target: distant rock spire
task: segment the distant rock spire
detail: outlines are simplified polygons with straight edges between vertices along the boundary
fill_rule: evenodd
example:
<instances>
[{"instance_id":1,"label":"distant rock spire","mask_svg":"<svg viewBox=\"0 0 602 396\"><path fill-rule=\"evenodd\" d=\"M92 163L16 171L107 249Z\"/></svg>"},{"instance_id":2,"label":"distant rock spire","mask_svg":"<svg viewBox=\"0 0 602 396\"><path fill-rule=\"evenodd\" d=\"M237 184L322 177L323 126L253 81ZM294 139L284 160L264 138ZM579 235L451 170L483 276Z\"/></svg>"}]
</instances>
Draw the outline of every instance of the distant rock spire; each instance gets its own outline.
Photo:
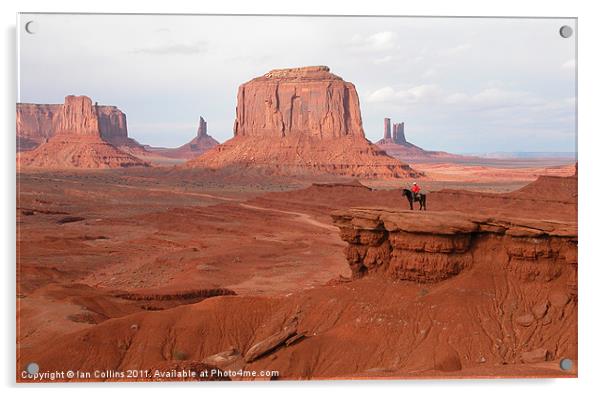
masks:
<instances>
[{"instance_id":1,"label":"distant rock spire","mask_svg":"<svg viewBox=\"0 0 602 396\"><path fill-rule=\"evenodd\" d=\"M201 115L199 121L199 126L197 130L197 137L202 137L207 136L207 124L203 117Z\"/></svg>"},{"instance_id":2,"label":"distant rock spire","mask_svg":"<svg viewBox=\"0 0 602 396\"><path fill-rule=\"evenodd\" d=\"M400 123L394 123L393 126L393 139L394 143L399 144L407 143L406 142L406 141L404 129L404 122Z\"/></svg>"},{"instance_id":3,"label":"distant rock spire","mask_svg":"<svg viewBox=\"0 0 602 396\"><path fill-rule=\"evenodd\" d=\"M384 118L384 139L391 139L391 122L390 118Z\"/></svg>"}]
</instances>

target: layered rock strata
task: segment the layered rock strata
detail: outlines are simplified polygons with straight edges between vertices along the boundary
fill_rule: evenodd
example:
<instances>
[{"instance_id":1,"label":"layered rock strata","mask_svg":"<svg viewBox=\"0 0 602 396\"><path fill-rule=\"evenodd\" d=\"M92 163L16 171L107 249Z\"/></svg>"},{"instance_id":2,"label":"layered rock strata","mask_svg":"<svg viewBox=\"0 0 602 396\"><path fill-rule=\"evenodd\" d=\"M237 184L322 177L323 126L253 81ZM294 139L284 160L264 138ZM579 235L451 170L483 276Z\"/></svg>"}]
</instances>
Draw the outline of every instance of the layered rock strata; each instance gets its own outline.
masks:
<instances>
[{"instance_id":1,"label":"layered rock strata","mask_svg":"<svg viewBox=\"0 0 602 396\"><path fill-rule=\"evenodd\" d=\"M369 142L364 135L358 96L354 85L331 73L327 66L307 67L275 70L241 85L238 91L234 138L186 164L190 167L224 168L231 167L242 170L248 168L260 169L269 173L293 175L309 173L328 173L337 175L361 177L414 177L419 175L407 165L390 157Z\"/></svg>"},{"instance_id":2,"label":"layered rock strata","mask_svg":"<svg viewBox=\"0 0 602 396\"><path fill-rule=\"evenodd\" d=\"M16 107L17 137L17 151L25 151L33 149L43 143L48 139L58 133L61 121L63 117L63 109L66 104L42 104L18 103ZM126 115L120 109L115 106L111 106L94 104L96 110L101 137L106 141L117 147L123 146L141 148L141 146L134 140L128 137L127 122ZM66 99L74 96L68 96Z\"/></svg>"},{"instance_id":3,"label":"layered rock strata","mask_svg":"<svg viewBox=\"0 0 602 396\"><path fill-rule=\"evenodd\" d=\"M349 244L345 252L354 277L358 278L370 274L378 274L394 280L404 280L428 283L441 281L459 274L466 269L486 263L491 263L521 280L548 282L566 273L576 289L577 255L577 228L576 223L519 219L500 219L467 215L457 212L434 212L424 213L373 208L357 208L334 212L332 218L340 230L341 238Z\"/></svg>"},{"instance_id":4,"label":"layered rock strata","mask_svg":"<svg viewBox=\"0 0 602 396\"><path fill-rule=\"evenodd\" d=\"M66 96L64 104L53 114L51 123L53 135L45 139L44 143L31 151L19 153L17 159L19 166L23 167L46 168L112 168L136 166L147 166L147 163L119 149L104 139L101 132L103 123L111 123L111 117L115 117L116 113L110 109L106 110L100 109L86 96ZM122 137L120 129L108 129L109 134L116 138Z\"/></svg>"}]
</instances>

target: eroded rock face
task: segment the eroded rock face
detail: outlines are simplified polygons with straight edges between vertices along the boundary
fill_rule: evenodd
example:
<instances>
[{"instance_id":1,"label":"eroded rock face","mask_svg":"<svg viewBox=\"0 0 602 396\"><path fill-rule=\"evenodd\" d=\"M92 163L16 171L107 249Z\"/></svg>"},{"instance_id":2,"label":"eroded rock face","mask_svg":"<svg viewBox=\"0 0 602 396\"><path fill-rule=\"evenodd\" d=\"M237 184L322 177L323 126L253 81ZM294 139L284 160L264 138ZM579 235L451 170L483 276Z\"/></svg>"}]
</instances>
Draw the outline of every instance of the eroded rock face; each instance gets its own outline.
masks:
<instances>
[{"instance_id":1,"label":"eroded rock face","mask_svg":"<svg viewBox=\"0 0 602 396\"><path fill-rule=\"evenodd\" d=\"M31 151L19 153L17 157L18 165L22 167L47 168L111 168L137 166L147 166L147 163L129 154L122 151L103 139L101 128L102 120L106 119L108 112L101 116L97 106L92 104L91 99L85 96L66 96L64 105L60 106L60 112L54 116L52 123L54 131L54 135L48 138L39 146Z\"/></svg>"},{"instance_id":2,"label":"eroded rock face","mask_svg":"<svg viewBox=\"0 0 602 396\"><path fill-rule=\"evenodd\" d=\"M98 114L96 107L92 105L91 99L85 96L78 96L70 95L65 98L65 102L61 109L61 113L58 119L56 134L75 136L91 136L100 137L100 126Z\"/></svg>"},{"instance_id":3,"label":"eroded rock face","mask_svg":"<svg viewBox=\"0 0 602 396\"><path fill-rule=\"evenodd\" d=\"M395 280L405 280L421 282L438 282L456 275L480 262L493 263L522 281L550 281L559 277L563 272L567 273L576 290L577 240L577 228L575 223L568 223L519 219L497 219L467 215L457 212L437 212L423 213L408 211L393 211L386 209L364 209L358 208L334 212L332 216L341 233L341 238L347 242L346 255L354 277L358 278L368 274L379 274Z\"/></svg>"},{"instance_id":4,"label":"eroded rock face","mask_svg":"<svg viewBox=\"0 0 602 396\"><path fill-rule=\"evenodd\" d=\"M238 93L237 111L234 132L235 136L280 137L301 134L321 139L331 139L346 136L364 137L358 98L354 85L331 73L326 66L274 70L240 86Z\"/></svg>"},{"instance_id":5,"label":"eroded rock face","mask_svg":"<svg viewBox=\"0 0 602 396\"><path fill-rule=\"evenodd\" d=\"M128 135L126 115L115 106L97 106L97 109L99 121L99 126L102 138L114 145L118 146L131 144L131 140Z\"/></svg>"},{"instance_id":6,"label":"eroded rock face","mask_svg":"<svg viewBox=\"0 0 602 396\"><path fill-rule=\"evenodd\" d=\"M405 136L404 126L404 122L400 122L402 123L394 123L393 126L393 136L392 138L394 143L399 144L403 144L407 143Z\"/></svg>"},{"instance_id":7,"label":"eroded rock face","mask_svg":"<svg viewBox=\"0 0 602 396\"><path fill-rule=\"evenodd\" d=\"M62 105L58 104L40 104L18 103L16 107L17 148L17 151L23 151L33 149L50 137L54 135L57 116L60 113Z\"/></svg>"},{"instance_id":8,"label":"eroded rock face","mask_svg":"<svg viewBox=\"0 0 602 396\"><path fill-rule=\"evenodd\" d=\"M199 126L197 130L197 137L199 138L203 137L208 136L207 131L207 123L203 117L201 115L199 118Z\"/></svg>"},{"instance_id":9,"label":"eroded rock face","mask_svg":"<svg viewBox=\"0 0 602 396\"><path fill-rule=\"evenodd\" d=\"M235 168L240 170L251 168L274 174L296 175L308 173L325 173L366 178L380 177L391 178L421 176L406 164L390 157L369 142L364 135L358 96L354 85L331 73L327 66L316 66L299 68L273 70L240 86L234 128L234 138L187 164L188 167Z\"/></svg>"},{"instance_id":10,"label":"eroded rock face","mask_svg":"<svg viewBox=\"0 0 602 396\"><path fill-rule=\"evenodd\" d=\"M86 134L85 129L91 127L93 132L96 127L92 125L86 125L86 122L98 123L102 139L116 146L142 147L132 139L128 137L127 122L126 116L117 106L111 106L92 104L90 99L84 96L75 96L71 95L66 97L64 104L42 104L18 103L16 107L17 137L17 151L24 151L33 149L58 133L67 131L69 133ZM88 105L83 103L87 98L90 102L90 106L94 107L97 114L97 121L91 121L91 113L85 116L83 112ZM68 109L68 114L64 113L66 107L75 108L79 105L79 113Z\"/></svg>"},{"instance_id":11,"label":"eroded rock face","mask_svg":"<svg viewBox=\"0 0 602 396\"><path fill-rule=\"evenodd\" d=\"M196 137L186 144L175 150L179 151L183 158L193 158L203 153L219 144L215 139L208 134L207 129L207 123L201 115L199 118L199 124Z\"/></svg>"}]
</instances>

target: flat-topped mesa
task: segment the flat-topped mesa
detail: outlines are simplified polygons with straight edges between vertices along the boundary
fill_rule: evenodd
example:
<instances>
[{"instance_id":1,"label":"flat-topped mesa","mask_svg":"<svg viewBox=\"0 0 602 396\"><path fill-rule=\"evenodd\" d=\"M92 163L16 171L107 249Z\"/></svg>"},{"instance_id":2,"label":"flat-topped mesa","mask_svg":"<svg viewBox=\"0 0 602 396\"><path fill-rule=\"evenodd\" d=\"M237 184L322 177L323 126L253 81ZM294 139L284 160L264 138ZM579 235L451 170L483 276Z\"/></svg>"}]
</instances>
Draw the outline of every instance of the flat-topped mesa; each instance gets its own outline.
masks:
<instances>
[{"instance_id":1,"label":"flat-topped mesa","mask_svg":"<svg viewBox=\"0 0 602 396\"><path fill-rule=\"evenodd\" d=\"M63 104L44 104L18 103L16 107L17 135L17 151L31 150L58 133L86 136L96 136L95 127L96 121L90 118L95 108L98 125L102 139L118 147L124 146L142 148L139 144L128 136L126 115L116 106L92 104L91 98L71 95L66 97ZM92 123L87 127L83 124L77 124L81 121ZM84 106L89 113L87 117L83 115ZM78 105L82 111L75 110ZM80 116L82 120L77 120ZM89 127L93 128L85 131Z\"/></svg>"},{"instance_id":2,"label":"flat-topped mesa","mask_svg":"<svg viewBox=\"0 0 602 396\"><path fill-rule=\"evenodd\" d=\"M354 85L329 72L329 68L325 66L273 70L240 86L238 92L238 99L234 129L234 136L281 137L299 134L316 139L330 139L351 136L364 137L358 96Z\"/></svg>"},{"instance_id":3,"label":"flat-topped mesa","mask_svg":"<svg viewBox=\"0 0 602 396\"><path fill-rule=\"evenodd\" d=\"M294 176L326 174L349 177L366 178L394 178L417 177L421 175L406 164L389 156L366 139L364 135L358 96L354 85L331 73L326 65L309 67L274 70L241 85L238 91L234 137L197 158L186 163L185 167L199 167L215 169L232 169L257 171L273 175Z\"/></svg>"},{"instance_id":4,"label":"flat-topped mesa","mask_svg":"<svg viewBox=\"0 0 602 396\"><path fill-rule=\"evenodd\" d=\"M436 282L444 280L477 266L486 271L506 271L522 281L535 281L548 282L564 275L567 285L576 291L577 255L577 223L520 219L501 219L473 216L458 212L425 212L401 211L379 208L354 208L335 212L331 216L340 230L341 238L349 244L346 248L347 259L355 279L370 274L381 275L394 280L405 280L419 282Z\"/></svg>"},{"instance_id":5,"label":"flat-topped mesa","mask_svg":"<svg viewBox=\"0 0 602 396\"><path fill-rule=\"evenodd\" d=\"M33 150L19 153L17 159L20 167L51 169L72 168L115 168L137 166L148 166L148 164L138 158L119 149L110 143L110 140L102 135L102 123L116 123L117 128L113 129L109 128L107 132L115 138L121 137L120 132L119 122L123 121L125 127L125 118L120 116L121 112L117 108L107 107L101 109L86 96L76 96L70 95L65 98L65 102L60 108L53 121L53 127L54 134Z\"/></svg>"},{"instance_id":6,"label":"flat-topped mesa","mask_svg":"<svg viewBox=\"0 0 602 396\"><path fill-rule=\"evenodd\" d=\"M342 80L342 78L334 74L330 73L330 68L327 66L308 66L306 67L275 69L261 76L254 79L254 80L273 79L295 79L318 80Z\"/></svg>"}]
</instances>

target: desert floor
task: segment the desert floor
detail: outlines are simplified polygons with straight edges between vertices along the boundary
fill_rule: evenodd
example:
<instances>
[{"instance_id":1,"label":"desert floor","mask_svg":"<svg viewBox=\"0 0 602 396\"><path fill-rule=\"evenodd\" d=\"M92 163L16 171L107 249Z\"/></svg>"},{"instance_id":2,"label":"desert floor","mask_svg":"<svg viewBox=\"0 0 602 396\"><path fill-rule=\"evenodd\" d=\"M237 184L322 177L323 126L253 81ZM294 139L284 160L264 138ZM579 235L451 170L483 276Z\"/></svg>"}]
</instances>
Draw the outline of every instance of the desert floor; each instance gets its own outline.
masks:
<instances>
[{"instance_id":1,"label":"desert floor","mask_svg":"<svg viewBox=\"0 0 602 396\"><path fill-rule=\"evenodd\" d=\"M71 359L59 351L70 349L69 338L100 327L104 335L117 332L119 320L147 315L158 321L165 315L188 315L179 309L185 306L201 309L233 298L242 299L237 310L260 310L273 299L293 298L301 302L295 304L345 304L355 311L377 304L381 293L397 293L414 298L424 288L419 285L401 285L383 280L365 279L348 283L339 280L351 275L338 229L333 226L330 214L335 209L366 205L406 209L408 204L396 190L412 181L362 182L377 191L332 183L348 183L339 179L287 180L258 175L241 178L234 173L215 175L207 171L178 170L174 167L101 171L83 171L23 172L18 174L17 219L17 357L19 368L30 361L55 361L54 366ZM419 183L430 193L429 210L479 211L494 215L508 215L576 221L576 206L563 198L576 192L558 192L558 198L544 207L536 196L506 193L522 188L540 175L569 176L574 173L574 165L546 163L528 167L473 164L441 164L424 163L411 165L429 176ZM287 363L291 373L283 378L330 378L543 375L547 376L570 375L559 371L554 363L493 368L476 366L454 373L371 370L364 368L353 371L343 364L341 370L314 361L313 366L300 368ZM199 359L208 351L186 352L187 357ZM352 289L346 300L333 290ZM217 344L237 343L222 334ZM332 343L340 347L349 333L341 333L339 340ZM139 366L149 359L129 357ZM313 182L330 183L330 187L311 186ZM106 366L114 365L113 357L106 356ZM474 191L459 194L451 190ZM149 341L165 345L165 340Z\"/></svg>"}]
</instances>

